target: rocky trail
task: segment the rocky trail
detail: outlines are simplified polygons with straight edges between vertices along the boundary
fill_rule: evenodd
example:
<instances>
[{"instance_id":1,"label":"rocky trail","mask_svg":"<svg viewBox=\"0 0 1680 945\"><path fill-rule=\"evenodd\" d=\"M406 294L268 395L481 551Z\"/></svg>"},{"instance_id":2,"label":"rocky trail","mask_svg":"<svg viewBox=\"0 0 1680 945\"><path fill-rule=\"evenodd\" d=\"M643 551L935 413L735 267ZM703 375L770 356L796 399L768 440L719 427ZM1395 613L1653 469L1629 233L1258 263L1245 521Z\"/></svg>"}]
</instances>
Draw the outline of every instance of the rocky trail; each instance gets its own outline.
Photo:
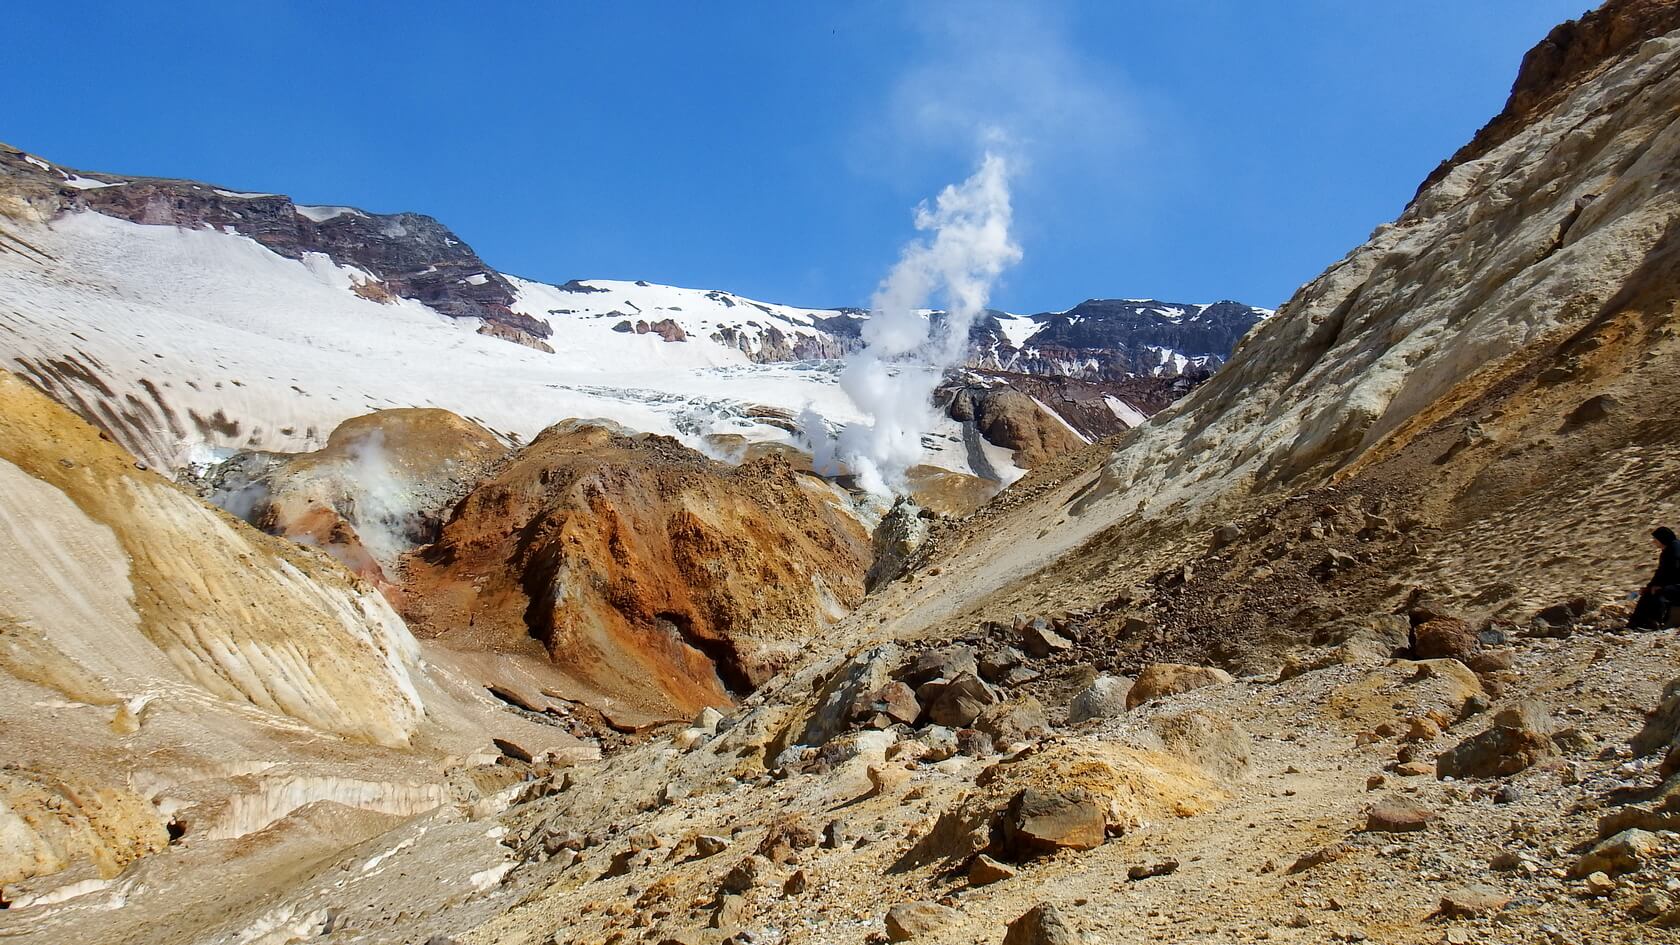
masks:
<instances>
[{"instance_id":1,"label":"rocky trail","mask_svg":"<svg viewBox=\"0 0 1680 945\"><path fill-rule=\"evenodd\" d=\"M1452 660L1398 660L1220 682L1070 724L1062 706L1034 711L1041 724L993 755L936 726L852 730L808 763L746 764L774 743L762 704L701 721L717 730L656 739L597 763L541 772L501 794L502 802L428 815L322 865L269 910L279 942L323 935L340 942L458 940L464 943L1001 941L1011 923L1045 902L1085 941L1666 942L1680 924L1679 793L1661 754L1675 738L1676 710L1648 717L1680 670L1680 641L1671 633L1603 632L1608 615L1553 637L1521 637L1500 650L1511 666L1477 676ZM1530 705L1549 718L1532 764L1496 777L1438 778L1441 759L1463 743L1481 746L1509 708ZM1050 800L1013 838L1005 825L972 840L963 832L975 811L1009 826L1022 791ZM1527 756L1501 748L1477 750L1495 765ZM1028 942L1075 941L1042 933ZM124 911L153 908L137 896Z\"/></svg>"}]
</instances>

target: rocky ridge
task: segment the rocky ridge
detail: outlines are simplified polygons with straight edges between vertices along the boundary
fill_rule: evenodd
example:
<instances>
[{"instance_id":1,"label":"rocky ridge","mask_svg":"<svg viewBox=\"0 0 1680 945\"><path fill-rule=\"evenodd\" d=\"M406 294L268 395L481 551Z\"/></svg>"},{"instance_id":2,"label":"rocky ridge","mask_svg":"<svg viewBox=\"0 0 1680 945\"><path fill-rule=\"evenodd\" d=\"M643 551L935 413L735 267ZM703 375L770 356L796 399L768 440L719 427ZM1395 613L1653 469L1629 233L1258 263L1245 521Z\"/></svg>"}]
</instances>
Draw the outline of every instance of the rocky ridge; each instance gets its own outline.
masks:
<instances>
[{"instance_id":1,"label":"rocky ridge","mask_svg":"<svg viewBox=\"0 0 1680 945\"><path fill-rule=\"evenodd\" d=\"M298 205L284 195L239 192L193 181L125 176L62 169L8 146L0 145L0 172L10 199L26 201L38 215L48 218L65 211L90 210L136 223L233 230L290 259L316 253L362 270L366 277L353 290L375 300L391 296L416 300L447 316L476 318L524 343L537 343L551 331L543 321L513 311L514 289L504 276L489 267L464 241L434 218L417 213L373 214L347 207Z\"/></svg>"}]
</instances>

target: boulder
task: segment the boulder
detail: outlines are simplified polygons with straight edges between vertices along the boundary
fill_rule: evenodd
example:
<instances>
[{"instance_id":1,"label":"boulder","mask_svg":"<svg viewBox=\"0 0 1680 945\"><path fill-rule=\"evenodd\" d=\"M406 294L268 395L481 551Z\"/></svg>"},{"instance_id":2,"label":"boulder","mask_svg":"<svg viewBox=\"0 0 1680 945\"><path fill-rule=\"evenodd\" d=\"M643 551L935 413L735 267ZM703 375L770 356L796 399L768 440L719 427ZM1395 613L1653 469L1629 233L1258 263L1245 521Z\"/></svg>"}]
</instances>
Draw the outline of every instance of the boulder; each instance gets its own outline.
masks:
<instances>
[{"instance_id":1,"label":"boulder","mask_svg":"<svg viewBox=\"0 0 1680 945\"><path fill-rule=\"evenodd\" d=\"M1168 663L1156 663L1144 668L1128 692L1126 702L1128 710L1150 701L1208 686L1231 682L1233 678L1226 672L1218 668Z\"/></svg>"},{"instance_id":2,"label":"boulder","mask_svg":"<svg viewBox=\"0 0 1680 945\"><path fill-rule=\"evenodd\" d=\"M1147 864L1137 864L1128 868L1127 875L1129 880L1134 881L1168 875L1176 871L1181 864L1178 860L1169 859Z\"/></svg>"},{"instance_id":3,"label":"boulder","mask_svg":"<svg viewBox=\"0 0 1680 945\"><path fill-rule=\"evenodd\" d=\"M988 653L980 658L978 665L978 674L989 682L1000 683L1010 671L1021 666L1025 658L1024 654L1017 648L1009 646Z\"/></svg>"},{"instance_id":4,"label":"boulder","mask_svg":"<svg viewBox=\"0 0 1680 945\"><path fill-rule=\"evenodd\" d=\"M974 674L978 672L978 662L973 648L962 645L955 645L922 652L903 670L901 678L913 688L935 679L951 680L963 674Z\"/></svg>"},{"instance_id":5,"label":"boulder","mask_svg":"<svg viewBox=\"0 0 1680 945\"><path fill-rule=\"evenodd\" d=\"M965 673L955 678L941 689L928 707L928 717L938 724L961 728L970 726L987 707L996 703L997 699L986 684L975 675Z\"/></svg>"},{"instance_id":6,"label":"boulder","mask_svg":"<svg viewBox=\"0 0 1680 945\"><path fill-rule=\"evenodd\" d=\"M1410 720L1407 731L1401 738L1407 742L1420 742L1431 741L1441 736L1442 730L1438 723L1427 717L1416 717Z\"/></svg>"},{"instance_id":7,"label":"boulder","mask_svg":"<svg viewBox=\"0 0 1680 945\"><path fill-rule=\"evenodd\" d=\"M1553 725L1544 705L1534 700L1523 700L1496 713L1491 726L1484 732L1466 739L1437 758L1436 773L1439 778L1490 778L1507 776L1526 769L1539 761L1557 754L1558 750L1552 738Z\"/></svg>"},{"instance_id":8,"label":"boulder","mask_svg":"<svg viewBox=\"0 0 1680 945\"><path fill-rule=\"evenodd\" d=\"M1230 545L1239 539L1243 533L1241 527L1233 523L1227 523L1214 529L1210 539L1210 550L1217 550Z\"/></svg>"},{"instance_id":9,"label":"boulder","mask_svg":"<svg viewBox=\"0 0 1680 945\"><path fill-rule=\"evenodd\" d=\"M1476 885L1450 892L1441 898L1436 915L1451 918L1478 918L1494 914L1504 909L1511 901L1511 897L1487 886Z\"/></svg>"},{"instance_id":10,"label":"boulder","mask_svg":"<svg viewBox=\"0 0 1680 945\"><path fill-rule=\"evenodd\" d=\"M694 748L702 744L712 737L713 732L707 729L696 727L690 727L682 730L673 736L673 744L676 748L686 751Z\"/></svg>"},{"instance_id":11,"label":"boulder","mask_svg":"<svg viewBox=\"0 0 1680 945\"><path fill-rule=\"evenodd\" d=\"M1347 842L1338 842L1317 849L1301 856L1285 871L1292 875L1307 871L1326 864L1340 860L1351 854L1355 848Z\"/></svg>"},{"instance_id":12,"label":"boulder","mask_svg":"<svg viewBox=\"0 0 1680 945\"><path fill-rule=\"evenodd\" d=\"M1595 873L1603 873L1611 877L1640 870L1658 852L1660 845L1656 835L1641 829L1631 828L1622 831L1597 844L1571 867L1569 874L1571 878L1580 878Z\"/></svg>"},{"instance_id":13,"label":"boulder","mask_svg":"<svg viewBox=\"0 0 1680 945\"><path fill-rule=\"evenodd\" d=\"M1102 675L1097 680L1074 696L1068 708L1068 721L1075 724L1094 719L1117 717L1127 711L1127 695L1134 681L1121 677Z\"/></svg>"},{"instance_id":14,"label":"boulder","mask_svg":"<svg viewBox=\"0 0 1680 945\"><path fill-rule=\"evenodd\" d=\"M1584 597L1575 597L1563 602L1551 605L1541 610L1533 618L1554 628L1572 627L1586 615L1590 608L1590 602Z\"/></svg>"},{"instance_id":15,"label":"boulder","mask_svg":"<svg viewBox=\"0 0 1680 945\"><path fill-rule=\"evenodd\" d=\"M814 763L821 771L831 771L859 758L866 758L866 763L884 760L886 752L898 739L898 732L890 730L853 731L832 739L817 751Z\"/></svg>"},{"instance_id":16,"label":"boulder","mask_svg":"<svg viewBox=\"0 0 1680 945\"><path fill-rule=\"evenodd\" d=\"M1467 623L1455 617L1437 616L1413 627L1413 655L1418 659L1455 659L1467 664L1479 651L1482 645L1477 635Z\"/></svg>"},{"instance_id":17,"label":"boulder","mask_svg":"<svg viewBox=\"0 0 1680 945\"><path fill-rule=\"evenodd\" d=\"M889 762L878 765L870 765L867 770L867 777L871 787L871 796L888 795L910 778L910 772L903 765Z\"/></svg>"},{"instance_id":18,"label":"boulder","mask_svg":"<svg viewBox=\"0 0 1680 945\"><path fill-rule=\"evenodd\" d=\"M1054 906L1048 903L1041 903L1010 923L1002 945L1078 945L1080 938Z\"/></svg>"},{"instance_id":19,"label":"boulder","mask_svg":"<svg viewBox=\"0 0 1680 945\"><path fill-rule=\"evenodd\" d=\"M1646 722L1632 740L1631 745L1636 756L1645 756L1667 749L1680 739L1680 678L1667 684L1661 700L1656 708L1647 714Z\"/></svg>"},{"instance_id":20,"label":"boulder","mask_svg":"<svg viewBox=\"0 0 1680 945\"><path fill-rule=\"evenodd\" d=\"M1043 618L1035 618L1020 629L1022 647L1028 655L1038 658L1042 658L1072 649L1072 643L1054 630L1049 622Z\"/></svg>"},{"instance_id":21,"label":"boulder","mask_svg":"<svg viewBox=\"0 0 1680 945\"><path fill-rule=\"evenodd\" d=\"M1365 831L1385 833L1412 832L1423 830L1439 817L1435 812L1416 801L1392 795L1383 799L1368 810Z\"/></svg>"},{"instance_id":22,"label":"boulder","mask_svg":"<svg viewBox=\"0 0 1680 945\"><path fill-rule=\"evenodd\" d=\"M893 722L912 724L919 718L922 708L913 689L903 681L894 681L886 684L867 698L866 714L871 716L879 714L884 715Z\"/></svg>"},{"instance_id":23,"label":"boulder","mask_svg":"<svg viewBox=\"0 0 1680 945\"><path fill-rule=\"evenodd\" d=\"M1595 422L1604 419L1621 407L1621 401L1609 394L1600 394L1589 398L1576 407L1566 419L1566 424L1574 426Z\"/></svg>"},{"instance_id":24,"label":"boulder","mask_svg":"<svg viewBox=\"0 0 1680 945\"><path fill-rule=\"evenodd\" d=\"M712 928L722 930L737 929L751 920L752 912L744 896L736 894L723 894L718 897L710 922Z\"/></svg>"},{"instance_id":25,"label":"boulder","mask_svg":"<svg viewBox=\"0 0 1680 945\"><path fill-rule=\"evenodd\" d=\"M926 749L922 759L930 763L935 763L949 759L958 753L960 746L956 732L949 727L938 725L930 725L917 736L917 741L924 745Z\"/></svg>"},{"instance_id":26,"label":"boulder","mask_svg":"<svg viewBox=\"0 0 1680 945\"><path fill-rule=\"evenodd\" d=\"M760 842L755 853L775 864L785 864L797 860L799 851L815 847L818 843L818 835L798 817L787 817L774 823Z\"/></svg>"},{"instance_id":27,"label":"boulder","mask_svg":"<svg viewBox=\"0 0 1680 945\"><path fill-rule=\"evenodd\" d=\"M1102 803L1087 791L1080 789L1061 791L1027 788L1016 794L1006 808L1002 835L1004 850L1011 858L1019 860L1064 849L1086 850L1100 846L1105 840L1106 812Z\"/></svg>"},{"instance_id":28,"label":"boulder","mask_svg":"<svg viewBox=\"0 0 1680 945\"><path fill-rule=\"evenodd\" d=\"M1484 650L1471 658L1467 663L1470 669L1479 675L1485 675L1509 670L1513 668L1515 664L1513 651L1506 649Z\"/></svg>"},{"instance_id":29,"label":"boulder","mask_svg":"<svg viewBox=\"0 0 1680 945\"><path fill-rule=\"evenodd\" d=\"M1452 615L1443 603L1431 597L1420 588L1413 590L1408 600L1405 611L1412 628L1437 619L1452 619Z\"/></svg>"},{"instance_id":30,"label":"boulder","mask_svg":"<svg viewBox=\"0 0 1680 945\"><path fill-rule=\"evenodd\" d=\"M740 861L725 874L721 881L721 890L727 894L742 894L759 886L774 868L767 858L755 855Z\"/></svg>"},{"instance_id":31,"label":"boulder","mask_svg":"<svg viewBox=\"0 0 1680 945\"><path fill-rule=\"evenodd\" d=\"M709 732L716 732L724 717L719 710L710 706L701 709L692 723L691 727L705 730Z\"/></svg>"},{"instance_id":32,"label":"boulder","mask_svg":"<svg viewBox=\"0 0 1680 945\"><path fill-rule=\"evenodd\" d=\"M818 697L816 709L808 720L798 741L802 745L819 746L844 730L854 715L856 706L870 694L877 691L889 681L889 672L900 662L901 650L896 644L882 644L862 651L837 669L825 683Z\"/></svg>"},{"instance_id":33,"label":"boulder","mask_svg":"<svg viewBox=\"0 0 1680 945\"><path fill-rule=\"evenodd\" d=\"M997 744L988 733L975 729L959 729L956 734L959 754L975 758L985 758L997 753Z\"/></svg>"},{"instance_id":34,"label":"boulder","mask_svg":"<svg viewBox=\"0 0 1680 945\"><path fill-rule=\"evenodd\" d=\"M713 856L723 852L729 845L729 840L723 837L714 835L701 835L696 838L695 847L697 855L702 858Z\"/></svg>"},{"instance_id":35,"label":"boulder","mask_svg":"<svg viewBox=\"0 0 1680 945\"><path fill-rule=\"evenodd\" d=\"M905 571L929 534L929 521L921 513L921 509L910 500L900 497L879 523L872 536L874 559L866 575L866 588L872 591L892 581Z\"/></svg>"},{"instance_id":36,"label":"boulder","mask_svg":"<svg viewBox=\"0 0 1680 945\"><path fill-rule=\"evenodd\" d=\"M921 901L901 903L888 910L885 921L888 940L892 942L905 942L934 931L950 923L958 914L954 909L931 902Z\"/></svg>"},{"instance_id":37,"label":"boulder","mask_svg":"<svg viewBox=\"0 0 1680 945\"><path fill-rule=\"evenodd\" d=\"M1036 698L1028 697L992 705L983 710L972 727L989 736L997 746L1007 746L1040 737L1048 731L1049 725L1043 705Z\"/></svg>"}]
</instances>

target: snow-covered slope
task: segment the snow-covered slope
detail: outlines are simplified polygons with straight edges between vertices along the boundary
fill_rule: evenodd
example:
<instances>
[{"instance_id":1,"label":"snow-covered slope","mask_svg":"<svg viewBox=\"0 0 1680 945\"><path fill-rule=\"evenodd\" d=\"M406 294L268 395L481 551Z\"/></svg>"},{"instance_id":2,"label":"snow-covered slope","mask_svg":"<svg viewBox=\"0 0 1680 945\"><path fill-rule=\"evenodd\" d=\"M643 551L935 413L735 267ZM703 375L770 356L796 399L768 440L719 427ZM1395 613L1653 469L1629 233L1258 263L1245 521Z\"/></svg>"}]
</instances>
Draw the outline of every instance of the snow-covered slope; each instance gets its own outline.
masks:
<instances>
[{"instance_id":1,"label":"snow-covered slope","mask_svg":"<svg viewBox=\"0 0 1680 945\"><path fill-rule=\"evenodd\" d=\"M810 403L836 423L859 419L835 382L836 365L811 363L752 364L742 352L704 343L668 343L656 334L624 333L558 318L555 354L498 341L413 300L372 301L351 291L363 274L318 255L289 260L244 237L216 231L136 224L91 212L73 210L48 223L5 223L11 252L0 252L0 349L20 372L152 462L169 465L203 456L203 447L253 447L289 451L320 449L332 428L349 417L392 406L436 406L454 411L503 434L525 439L558 419L601 416L643 431L667 433L703 447L707 433L735 433L754 440L788 440L789 415ZM955 424L930 440L946 468L966 469Z\"/></svg>"},{"instance_id":2,"label":"snow-covered slope","mask_svg":"<svg viewBox=\"0 0 1680 945\"><path fill-rule=\"evenodd\" d=\"M745 442L797 442L793 417L812 406L835 426L862 419L837 386L838 360L857 348L867 313L856 309L814 309L760 302L722 291L607 280L547 284L496 272L440 222L420 214L372 214L350 207L297 205L284 196L228 190L197 182L78 172L0 145L0 359L153 464L178 467L235 448L317 450L339 422L383 407L438 407L458 413L513 439L525 439L560 419L599 417L639 430L676 435L699 449ZM975 367L1103 381L1206 373L1265 312L1232 303L1200 306L1089 301L1067 312L1025 316L994 312L972 334ZM962 424L929 410L927 465L1009 482L1021 473L1000 449L984 460L964 440Z\"/></svg>"},{"instance_id":3,"label":"snow-covered slope","mask_svg":"<svg viewBox=\"0 0 1680 945\"><path fill-rule=\"evenodd\" d=\"M515 311L546 321L552 330L548 344L591 347L610 343L610 335L652 336L685 348L672 354L707 365L841 358L855 346L861 324L868 316L860 310L818 310L760 302L721 291L673 287L640 281L584 280L557 286L508 276L516 291Z\"/></svg>"}]
</instances>

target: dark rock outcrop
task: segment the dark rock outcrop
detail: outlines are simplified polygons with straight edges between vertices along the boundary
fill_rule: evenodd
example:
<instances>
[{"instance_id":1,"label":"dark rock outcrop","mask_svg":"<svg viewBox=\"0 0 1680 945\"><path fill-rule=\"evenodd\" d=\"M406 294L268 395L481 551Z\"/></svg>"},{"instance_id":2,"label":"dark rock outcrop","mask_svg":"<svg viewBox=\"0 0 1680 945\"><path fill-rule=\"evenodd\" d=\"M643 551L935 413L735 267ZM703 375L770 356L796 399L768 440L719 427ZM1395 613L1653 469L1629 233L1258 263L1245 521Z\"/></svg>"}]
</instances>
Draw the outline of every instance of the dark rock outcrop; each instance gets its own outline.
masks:
<instances>
[{"instance_id":1,"label":"dark rock outcrop","mask_svg":"<svg viewBox=\"0 0 1680 945\"><path fill-rule=\"evenodd\" d=\"M505 338L515 334L534 340L548 337L552 331L545 322L511 310L516 294L508 280L485 263L466 242L434 218L418 213L372 214L354 208L299 206L285 195L238 192L194 181L104 174L91 178L110 186L78 187L66 181L81 174L34 162L22 152L0 144L0 187L25 193L47 215L69 209L87 209L134 223L233 230L288 258L300 259L307 253L322 253L338 264L358 267L377 280L377 292L419 301L447 316L479 318L503 329L489 334Z\"/></svg>"}]
</instances>

